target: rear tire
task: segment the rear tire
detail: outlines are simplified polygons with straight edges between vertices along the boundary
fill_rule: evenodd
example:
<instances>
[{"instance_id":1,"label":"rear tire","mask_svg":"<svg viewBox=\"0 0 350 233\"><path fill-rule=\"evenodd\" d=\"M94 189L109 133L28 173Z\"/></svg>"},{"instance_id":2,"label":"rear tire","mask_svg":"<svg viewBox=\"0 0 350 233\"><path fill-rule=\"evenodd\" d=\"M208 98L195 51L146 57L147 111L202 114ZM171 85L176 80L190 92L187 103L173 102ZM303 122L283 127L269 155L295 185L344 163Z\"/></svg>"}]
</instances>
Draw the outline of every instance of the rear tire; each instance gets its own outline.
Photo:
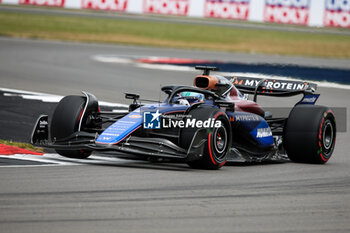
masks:
<instances>
[{"instance_id":1,"label":"rear tire","mask_svg":"<svg viewBox=\"0 0 350 233\"><path fill-rule=\"evenodd\" d=\"M210 118L214 118L216 122L217 121L221 121L221 127L217 128L213 127L207 129L207 141L204 147L204 151L202 157L198 160L188 162L188 164L191 168L200 169L206 169L215 170L220 168L226 163L228 150L229 151L232 139L231 132L231 128L230 123L224 111L216 108L200 108L200 107L190 111L187 115L191 115L195 119L204 121ZM183 148L188 149L194 135L198 128L183 128L180 133L180 144Z\"/></svg>"},{"instance_id":2,"label":"rear tire","mask_svg":"<svg viewBox=\"0 0 350 233\"><path fill-rule=\"evenodd\" d=\"M324 164L329 160L334 150L336 138L336 124L334 114L328 107L318 106L301 105L293 108L288 118L284 129L283 144L289 158L294 162L318 164Z\"/></svg>"},{"instance_id":3,"label":"rear tire","mask_svg":"<svg viewBox=\"0 0 350 233\"><path fill-rule=\"evenodd\" d=\"M60 101L55 110L52 119L50 131L51 131L51 140L55 142L63 139L68 137L75 132L78 131L80 119L82 116L85 104L86 104L86 98L82 96L66 96ZM71 158L84 159L90 156L92 152L89 150L56 150L57 153L63 156ZM85 115L89 115L86 112ZM82 121L82 127L84 126Z\"/></svg>"}]
</instances>

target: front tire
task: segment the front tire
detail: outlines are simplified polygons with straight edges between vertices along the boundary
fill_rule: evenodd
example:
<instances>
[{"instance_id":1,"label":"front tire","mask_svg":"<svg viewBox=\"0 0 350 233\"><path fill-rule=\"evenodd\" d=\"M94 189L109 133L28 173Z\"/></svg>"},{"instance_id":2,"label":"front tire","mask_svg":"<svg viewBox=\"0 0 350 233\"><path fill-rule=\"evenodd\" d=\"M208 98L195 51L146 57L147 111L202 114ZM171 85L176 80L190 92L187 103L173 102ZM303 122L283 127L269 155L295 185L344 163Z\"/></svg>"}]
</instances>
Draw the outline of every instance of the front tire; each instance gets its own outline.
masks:
<instances>
[{"instance_id":1,"label":"front tire","mask_svg":"<svg viewBox=\"0 0 350 233\"><path fill-rule=\"evenodd\" d=\"M51 131L51 140L54 142L58 142L68 137L79 129L79 123L83 114L84 109L86 102L86 98L82 96L66 96L60 101L55 110L52 119L50 131ZM84 159L90 156L92 152L89 150L60 150L56 149L57 153L63 156L71 158ZM85 115L89 115L86 112ZM84 126L82 122L82 127Z\"/></svg>"},{"instance_id":2,"label":"front tire","mask_svg":"<svg viewBox=\"0 0 350 233\"><path fill-rule=\"evenodd\" d=\"M215 170L220 168L226 163L228 150L229 151L232 139L231 132L231 128L230 123L224 111L216 108L200 107L190 111L187 115L191 115L193 119L205 121L212 118L216 121L221 121L221 126L217 128L213 127L207 129L207 133L206 137L207 141L205 145L202 157L198 160L188 162L189 166L196 169L206 169ZM194 135L198 128L183 128L180 133L180 144L183 148L188 149Z\"/></svg>"},{"instance_id":3,"label":"front tire","mask_svg":"<svg viewBox=\"0 0 350 233\"><path fill-rule=\"evenodd\" d=\"M301 105L293 108L288 118L284 130L283 143L288 156L292 161L302 163L323 164L327 162L332 155L335 146L336 136L336 124L334 114L328 107L318 106Z\"/></svg>"}]
</instances>

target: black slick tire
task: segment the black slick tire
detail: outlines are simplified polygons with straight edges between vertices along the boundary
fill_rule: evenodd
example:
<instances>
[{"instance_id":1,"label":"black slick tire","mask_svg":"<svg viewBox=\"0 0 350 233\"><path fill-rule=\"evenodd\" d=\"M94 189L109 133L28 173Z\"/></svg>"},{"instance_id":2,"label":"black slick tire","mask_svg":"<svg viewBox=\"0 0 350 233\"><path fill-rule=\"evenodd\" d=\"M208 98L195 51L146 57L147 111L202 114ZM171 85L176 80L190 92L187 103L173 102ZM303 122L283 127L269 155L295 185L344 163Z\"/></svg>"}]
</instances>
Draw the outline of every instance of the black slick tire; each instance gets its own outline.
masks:
<instances>
[{"instance_id":1,"label":"black slick tire","mask_svg":"<svg viewBox=\"0 0 350 233\"><path fill-rule=\"evenodd\" d=\"M51 133L51 139L53 142L61 140L68 137L75 132L78 131L80 119L82 116L83 112L86 102L86 98L82 96L66 96L60 101L55 110L52 119L50 131ZM60 150L56 149L57 153L63 156L71 158L84 159L90 156L92 152L89 150Z\"/></svg>"},{"instance_id":2,"label":"black slick tire","mask_svg":"<svg viewBox=\"0 0 350 233\"><path fill-rule=\"evenodd\" d=\"M207 128L207 132L206 137L207 141L204 147L204 151L202 157L198 160L188 162L188 164L191 168L200 169L206 169L215 170L221 168L226 162L227 158L227 154L230 148L232 139L231 128L230 123L224 111L217 108L201 107L191 110L188 115L197 120L205 121L212 118L216 121L220 121L222 126L217 128L213 127ZM196 128L183 128L180 132L180 146L186 149L188 149L195 133L199 129L195 127Z\"/></svg>"},{"instance_id":3,"label":"black slick tire","mask_svg":"<svg viewBox=\"0 0 350 233\"><path fill-rule=\"evenodd\" d=\"M283 144L288 156L292 161L302 163L323 164L327 162L332 155L335 146L336 136L336 124L334 114L328 107L309 105L298 105L293 108L288 118L284 128L283 140Z\"/></svg>"}]
</instances>

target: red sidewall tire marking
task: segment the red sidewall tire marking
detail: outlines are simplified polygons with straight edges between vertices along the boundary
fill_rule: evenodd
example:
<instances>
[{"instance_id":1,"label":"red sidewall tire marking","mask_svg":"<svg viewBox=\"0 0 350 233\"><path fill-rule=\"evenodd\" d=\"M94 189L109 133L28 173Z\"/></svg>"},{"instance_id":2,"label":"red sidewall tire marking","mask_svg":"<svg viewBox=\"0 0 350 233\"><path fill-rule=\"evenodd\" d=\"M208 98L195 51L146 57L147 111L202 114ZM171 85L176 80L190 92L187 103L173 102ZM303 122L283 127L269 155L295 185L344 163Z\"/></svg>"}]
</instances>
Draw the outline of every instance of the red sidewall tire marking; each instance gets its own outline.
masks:
<instances>
[{"instance_id":1,"label":"red sidewall tire marking","mask_svg":"<svg viewBox=\"0 0 350 233\"><path fill-rule=\"evenodd\" d=\"M209 133L208 138L208 146L210 158L213 164L216 165L217 165L217 163L214 158L212 153L211 146L211 137L212 133ZM226 115L222 112L217 113L214 117L214 122L217 118L217 117L221 115ZM227 162L225 161L220 164L219 165L220 167L224 165Z\"/></svg>"},{"instance_id":2,"label":"red sidewall tire marking","mask_svg":"<svg viewBox=\"0 0 350 233\"><path fill-rule=\"evenodd\" d=\"M324 122L325 122L325 118L329 115L328 114L332 114L332 115L334 119L334 113L330 110L328 111L327 111L327 115L323 117L321 123L319 131L319 145L321 150L322 148L322 136L323 130L322 130ZM320 155L321 159L325 162L326 162L331 158L324 158L324 157L321 151ZM335 143L335 139L336 140L335 138L333 143Z\"/></svg>"}]
</instances>

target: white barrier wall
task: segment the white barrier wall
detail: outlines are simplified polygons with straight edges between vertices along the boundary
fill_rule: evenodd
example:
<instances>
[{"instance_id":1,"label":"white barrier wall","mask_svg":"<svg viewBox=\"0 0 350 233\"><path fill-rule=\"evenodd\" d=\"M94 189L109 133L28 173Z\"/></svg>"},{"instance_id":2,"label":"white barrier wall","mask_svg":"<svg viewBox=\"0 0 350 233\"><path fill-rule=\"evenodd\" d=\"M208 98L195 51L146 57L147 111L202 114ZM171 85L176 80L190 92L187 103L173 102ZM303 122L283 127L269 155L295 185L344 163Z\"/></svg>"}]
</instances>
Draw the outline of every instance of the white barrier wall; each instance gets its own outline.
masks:
<instances>
[{"instance_id":1,"label":"white barrier wall","mask_svg":"<svg viewBox=\"0 0 350 233\"><path fill-rule=\"evenodd\" d=\"M219 18L245 20L261 22L303 25L314 26L339 27L350 28L350 0L0 0L0 3L9 4L35 5L82 9L90 9L114 11L121 11L130 13L145 14L159 14L198 17Z\"/></svg>"}]
</instances>

